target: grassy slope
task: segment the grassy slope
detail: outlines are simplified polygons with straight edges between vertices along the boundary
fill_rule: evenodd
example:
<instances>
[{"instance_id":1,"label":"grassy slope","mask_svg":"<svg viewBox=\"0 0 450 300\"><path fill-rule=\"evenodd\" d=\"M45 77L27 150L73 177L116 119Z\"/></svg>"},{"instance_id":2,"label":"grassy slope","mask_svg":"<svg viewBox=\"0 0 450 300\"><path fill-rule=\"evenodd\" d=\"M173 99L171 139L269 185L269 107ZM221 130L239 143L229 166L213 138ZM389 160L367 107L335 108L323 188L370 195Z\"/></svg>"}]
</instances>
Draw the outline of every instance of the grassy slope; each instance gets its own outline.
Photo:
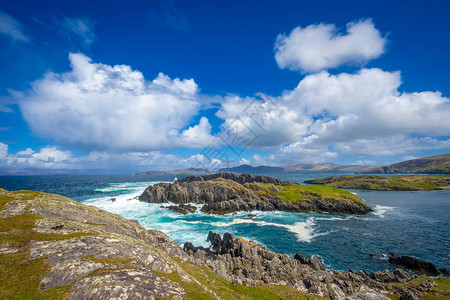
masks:
<instances>
[{"instance_id":1,"label":"grassy slope","mask_svg":"<svg viewBox=\"0 0 450 300\"><path fill-rule=\"evenodd\" d=\"M358 202L363 203L359 197L347 191L339 189L334 187L317 185L306 186L306 185L279 186L271 184L255 183L247 184L245 186L256 191L259 195L268 196L273 195L282 197L286 202L294 202L315 199L335 199L345 203L353 203Z\"/></svg>"},{"instance_id":2,"label":"grassy slope","mask_svg":"<svg viewBox=\"0 0 450 300\"><path fill-rule=\"evenodd\" d=\"M19 252L7 254L0 254L0 299L69 299L71 294L70 289L72 285L50 289L44 292L39 290L39 286L42 276L50 271L51 266L47 263L45 258L29 260L31 240L54 240L67 239L83 235L87 235L91 233L82 233L61 235L51 234L41 234L33 231L34 224L40 217L27 214L5 218L0 218L0 247L19 248ZM270 285L258 287L250 287L242 285L234 285L217 275L208 268L198 266L173 258L182 269L198 281L185 282L180 275L175 272L168 274L158 274L182 285L187 292L188 299L216 299L213 295L204 289L204 286L211 290L223 299L316 299L320 297L302 293L290 287ZM6 203L14 199L31 200L41 194L38 192L21 191L15 192L15 196L0 196L0 211ZM100 259L93 256L83 258L93 261L121 264L125 264L134 259ZM96 270L85 277L94 276L100 272L109 272L113 269ZM21 231L5 233L13 229L18 229Z\"/></svg>"},{"instance_id":3,"label":"grassy slope","mask_svg":"<svg viewBox=\"0 0 450 300\"><path fill-rule=\"evenodd\" d=\"M450 177L444 176L396 176L386 177L374 175L361 175L359 176L335 176L316 179L308 182L340 188L349 189L382 190L437 190L450 185Z\"/></svg>"},{"instance_id":4,"label":"grassy slope","mask_svg":"<svg viewBox=\"0 0 450 300\"><path fill-rule=\"evenodd\" d=\"M450 299L450 278L433 278L437 286L432 289L434 291L423 294L422 299L427 300ZM427 281L431 278L427 277L422 277L415 279L411 280L408 284L402 284L396 283L395 286L402 287L406 287L420 284L422 282ZM401 297L400 296L391 294L392 295L388 295L390 299L397 300Z\"/></svg>"},{"instance_id":5,"label":"grassy slope","mask_svg":"<svg viewBox=\"0 0 450 300\"><path fill-rule=\"evenodd\" d=\"M450 174L450 154L444 154L440 155L422 158L410 160L386 166L388 173L417 173L446 174Z\"/></svg>"}]
</instances>

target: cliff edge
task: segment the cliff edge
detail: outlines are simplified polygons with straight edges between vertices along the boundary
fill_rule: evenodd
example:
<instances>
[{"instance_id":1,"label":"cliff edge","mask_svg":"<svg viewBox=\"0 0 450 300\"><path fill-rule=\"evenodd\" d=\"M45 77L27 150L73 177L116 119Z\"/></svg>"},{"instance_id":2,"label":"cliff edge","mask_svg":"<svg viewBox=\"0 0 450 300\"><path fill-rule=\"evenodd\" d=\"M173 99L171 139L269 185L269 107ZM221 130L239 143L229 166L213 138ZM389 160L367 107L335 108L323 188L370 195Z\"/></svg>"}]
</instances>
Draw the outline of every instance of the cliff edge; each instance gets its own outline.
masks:
<instances>
[{"instance_id":1,"label":"cliff edge","mask_svg":"<svg viewBox=\"0 0 450 300\"><path fill-rule=\"evenodd\" d=\"M154 203L171 203L180 204L191 203L204 204L201 210L208 213L216 213L220 214L241 211L250 211L254 210L271 211L307 212L312 211L338 213L365 214L373 210L357 196L349 192L332 187L324 186L305 186L297 183L259 175L227 173L218 173L213 175L199 176L190 176L173 183L160 183L147 187L143 194L139 196L139 201Z\"/></svg>"}]
</instances>

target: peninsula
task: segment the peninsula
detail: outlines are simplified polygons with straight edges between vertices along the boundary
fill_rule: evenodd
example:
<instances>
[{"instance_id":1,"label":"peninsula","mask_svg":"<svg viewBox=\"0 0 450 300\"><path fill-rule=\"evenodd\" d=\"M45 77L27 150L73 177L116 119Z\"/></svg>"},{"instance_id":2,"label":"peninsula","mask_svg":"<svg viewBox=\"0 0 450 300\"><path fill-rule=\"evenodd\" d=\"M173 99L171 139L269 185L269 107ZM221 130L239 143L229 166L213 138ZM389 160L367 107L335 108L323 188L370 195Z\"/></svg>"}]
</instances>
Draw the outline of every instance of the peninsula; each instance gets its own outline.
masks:
<instances>
[{"instance_id":1,"label":"peninsula","mask_svg":"<svg viewBox=\"0 0 450 300\"><path fill-rule=\"evenodd\" d=\"M450 187L450 176L390 176L390 177L374 175L361 175L359 176L334 176L304 181L308 184L320 184L332 187L347 189L361 189L368 190L391 191L422 191L446 189Z\"/></svg>"},{"instance_id":2,"label":"peninsula","mask_svg":"<svg viewBox=\"0 0 450 300\"><path fill-rule=\"evenodd\" d=\"M217 173L203 176L190 176L173 183L160 183L147 187L143 194L138 197L140 201L155 203L171 203L180 204L191 203L204 204L201 210L205 212L221 214L240 211L250 211L254 210L271 211L307 212L311 211L336 213L365 214L370 212L371 208L357 196L349 192L332 187L322 186L311 186L301 185L295 182L286 181L266 176L246 174L224 173Z\"/></svg>"}]
</instances>

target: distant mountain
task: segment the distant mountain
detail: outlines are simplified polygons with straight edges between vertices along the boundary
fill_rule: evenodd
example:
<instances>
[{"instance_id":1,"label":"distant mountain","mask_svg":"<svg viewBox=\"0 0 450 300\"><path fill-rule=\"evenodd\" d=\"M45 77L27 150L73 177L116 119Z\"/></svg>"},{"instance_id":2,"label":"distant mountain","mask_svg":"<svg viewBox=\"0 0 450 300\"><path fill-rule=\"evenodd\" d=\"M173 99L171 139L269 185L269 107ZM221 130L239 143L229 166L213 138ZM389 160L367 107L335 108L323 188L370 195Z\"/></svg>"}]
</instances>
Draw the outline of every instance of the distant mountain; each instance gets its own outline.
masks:
<instances>
[{"instance_id":1,"label":"distant mountain","mask_svg":"<svg viewBox=\"0 0 450 300\"><path fill-rule=\"evenodd\" d=\"M261 166L254 167L246 164L235 167L227 168L223 168L219 170L219 172L223 172L242 173L251 173L249 174L258 173L277 173L284 172L284 171L283 167L279 167Z\"/></svg>"},{"instance_id":2,"label":"distant mountain","mask_svg":"<svg viewBox=\"0 0 450 300\"><path fill-rule=\"evenodd\" d=\"M390 174L400 173L423 174L450 174L450 154L444 154L435 156L415 159L384 166L352 165L341 165L333 163L319 163L301 164L290 166L272 167L263 165L255 167L246 164L234 167L220 169L219 172L245 173L254 174L292 173L311 173L318 172L341 173ZM216 173L205 169L193 168L187 169L180 169L169 171L147 171L135 173L137 175L147 175L175 174L196 175L211 174Z\"/></svg>"},{"instance_id":3,"label":"distant mountain","mask_svg":"<svg viewBox=\"0 0 450 300\"><path fill-rule=\"evenodd\" d=\"M441 155L409 160L393 164L387 166L374 168L371 173L380 173L391 174L400 173L423 174L450 174L450 154L445 154Z\"/></svg>"},{"instance_id":4,"label":"distant mountain","mask_svg":"<svg viewBox=\"0 0 450 300\"><path fill-rule=\"evenodd\" d=\"M162 175L169 174L174 175L178 174L189 175L198 175L211 174L215 172L200 168L188 168L186 169L179 169L168 171L142 171L135 174L136 175Z\"/></svg>"},{"instance_id":5,"label":"distant mountain","mask_svg":"<svg viewBox=\"0 0 450 300\"><path fill-rule=\"evenodd\" d=\"M241 165L236 167L220 169L219 171L223 172L246 173L255 174L284 173L293 173L298 172L298 173L321 172L332 172L353 173L364 172L370 169L374 169L374 166L349 165L340 165L332 163L315 163L313 164L302 164L291 166L274 167L266 166L261 166L255 167L248 165Z\"/></svg>"},{"instance_id":6,"label":"distant mountain","mask_svg":"<svg viewBox=\"0 0 450 300\"><path fill-rule=\"evenodd\" d=\"M23 169L0 169L0 176L21 176L42 175L67 175L82 174L86 173L86 170L82 170L62 169L47 169L29 168L25 168Z\"/></svg>"}]
</instances>

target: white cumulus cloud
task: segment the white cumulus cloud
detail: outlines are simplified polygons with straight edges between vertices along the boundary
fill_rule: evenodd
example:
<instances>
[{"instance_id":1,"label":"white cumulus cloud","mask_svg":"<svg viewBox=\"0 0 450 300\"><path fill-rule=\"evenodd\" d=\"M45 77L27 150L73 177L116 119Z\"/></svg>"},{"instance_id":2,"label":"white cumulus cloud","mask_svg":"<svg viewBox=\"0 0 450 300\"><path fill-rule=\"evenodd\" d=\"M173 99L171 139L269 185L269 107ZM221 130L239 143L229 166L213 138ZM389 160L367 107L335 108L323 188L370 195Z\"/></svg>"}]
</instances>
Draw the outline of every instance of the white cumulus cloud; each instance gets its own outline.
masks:
<instances>
[{"instance_id":1,"label":"white cumulus cloud","mask_svg":"<svg viewBox=\"0 0 450 300\"><path fill-rule=\"evenodd\" d=\"M17 152L16 154L12 154L5 156L6 160L6 164L11 167L18 167L45 168L55 168L53 167L62 168L67 167L72 155L70 151L66 151L60 150L54 146L47 146L36 152L30 148L25 149L27 150Z\"/></svg>"},{"instance_id":2,"label":"white cumulus cloud","mask_svg":"<svg viewBox=\"0 0 450 300\"><path fill-rule=\"evenodd\" d=\"M295 27L289 35L283 34L278 35L275 46L275 58L280 68L286 68L292 70L298 70L306 73L319 71L325 69L334 68L344 64L353 63L357 63L361 64L378 57L384 52L386 40L376 28L370 18L362 21L347 23L346 34L340 33L334 24L322 24L310 25L304 28L300 27Z\"/></svg>"},{"instance_id":3,"label":"white cumulus cloud","mask_svg":"<svg viewBox=\"0 0 450 300\"><path fill-rule=\"evenodd\" d=\"M144 151L184 147L201 147L208 139L210 127L207 119L203 118L198 126L182 131L198 113L202 105L197 86L193 79L172 79L161 73L152 81L145 80L143 74L125 65L111 66L93 62L86 55L73 53L69 56L72 70L64 74L46 73L43 78L32 83L32 89L23 95L17 95L22 114L32 131L41 136L54 139L58 143L70 144L87 150L136 151ZM193 138L198 138L193 144Z\"/></svg>"},{"instance_id":4,"label":"white cumulus cloud","mask_svg":"<svg viewBox=\"0 0 450 300\"><path fill-rule=\"evenodd\" d=\"M225 120L225 124L242 124L240 136L245 137L256 133L257 139L250 144L249 148L280 147L279 154L303 161L307 158L311 160L333 158L339 153L359 155L366 155L370 152L376 155L394 155L411 151L413 145L421 146L426 140L410 141L408 136L431 137L445 137L450 135L450 99L442 96L441 92L400 92L401 80L400 72L388 72L378 69L363 69L353 74L343 73L332 75L325 71L305 76L295 89L286 91L280 96L272 99L275 109L270 110L267 106L267 102L250 98L226 97L217 115ZM257 114L252 116L248 114L249 103L256 107ZM426 145L442 148L447 143L430 143L431 139ZM366 146L372 142L377 147L363 147L361 143ZM392 147L396 142L405 147Z\"/></svg>"}]
</instances>

